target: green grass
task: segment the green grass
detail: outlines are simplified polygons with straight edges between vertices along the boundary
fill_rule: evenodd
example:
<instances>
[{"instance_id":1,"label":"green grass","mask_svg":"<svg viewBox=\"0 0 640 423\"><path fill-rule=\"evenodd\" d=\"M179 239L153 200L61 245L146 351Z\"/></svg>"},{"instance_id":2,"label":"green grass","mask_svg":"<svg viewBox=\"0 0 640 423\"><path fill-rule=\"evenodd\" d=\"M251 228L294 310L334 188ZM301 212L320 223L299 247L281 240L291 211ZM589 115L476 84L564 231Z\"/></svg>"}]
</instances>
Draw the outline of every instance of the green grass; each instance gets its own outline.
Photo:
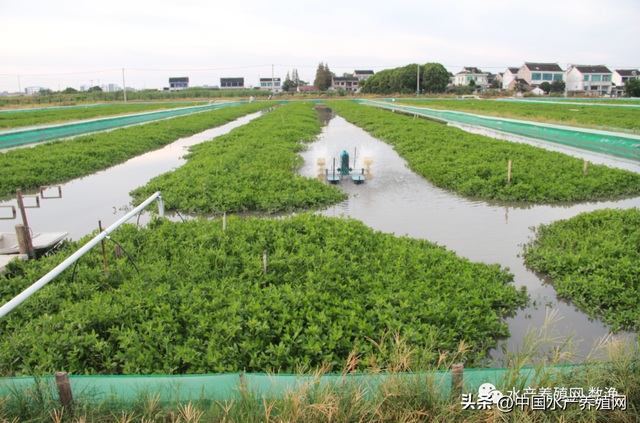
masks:
<instances>
[{"instance_id":1,"label":"green grass","mask_svg":"<svg viewBox=\"0 0 640 423\"><path fill-rule=\"evenodd\" d=\"M73 374L167 374L280 371L292 373L303 367L329 366L332 372L338 371L357 343L363 369L372 364L369 355L375 347L366 338L377 340L386 334L397 333L415 347L415 358L423 362L438 363L437 350L457 351L461 342L466 346L463 356L470 364L482 360L499 337L510 336L502 316L529 303L525 288L518 290L512 285L512 275L496 264L474 263L428 241L375 232L357 220L303 214L283 219L228 218L225 232L220 219L182 222L154 221L146 229L127 224L111 236L128 250L140 271L139 275L125 257L116 261L112 247L107 248L109 278L105 278L100 248L94 248L80 260L73 282L71 268L0 321L0 372L9 375L49 374L60 369ZM69 244L56 255L37 261L11 263L0 287L0 304L8 301L87 242L91 236ZM267 272L263 275L263 251L267 251ZM379 354L391 354L392 341Z\"/></svg>"},{"instance_id":2,"label":"green grass","mask_svg":"<svg viewBox=\"0 0 640 423\"><path fill-rule=\"evenodd\" d=\"M640 325L640 210L634 208L626 210L612 209L599 210L581 214L573 218L539 226L535 232L535 239L524 246L525 264L534 271L547 273L553 277L553 284L557 292L564 297L569 298L582 310L611 324L615 330L623 329L637 331Z\"/></svg>"},{"instance_id":3,"label":"green grass","mask_svg":"<svg viewBox=\"0 0 640 423\"><path fill-rule=\"evenodd\" d=\"M221 212L255 210L268 212L296 210L333 204L348 198L338 189L317 180L296 175L296 170L304 163L298 152L306 148L305 143L314 141L321 130L322 125L318 120L312 102L294 102L281 107L247 124L209 142L204 142L190 148L186 164L179 168L156 177L146 185L131 192L138 201L159 190L169 202L180 210L194 212Z\"/></svg>"},{"instance_id":4,"label":"green grass","mask_svg":"<svg viewBox=\"0 0 640 423\"><path fill-rule=\"evenodd\" d=\"M548 104L500 101L478 100L431 100L427 101L407 100L398 100L400 104L443 110L459 111L483 115L540 122L602 129L636 131L640 131L640 108L611 107L569 104Z\"/></svg>"},{"instance_id":5,"label":"green grass","mask_svg":"<svg viewBox=\"0 0 640 423\"><path fill-rule=\"evenodd\" d=\"M584 164L583 160L529 145L494 139L486 136L471 134L460 129L422 119L418 119L345 101L330 101L326 104L348 121L362 128L375 137L392 145L399 155L407 160L410 168L439 187L452 190L462 195L495 200L511 201L550 202L596 200L619 196L637 195L640 191L640 175L629 171L589 164L587 173L583 174ZM507 181L508 160L512 161L511 182Z\"/></svg>"},{"instance_id":6,"label":"green grass","mask_svg":"<svg viewBox=\"0 0 640 423\"><path fill-rule=\"evenodd\" d=\"M246 115L277 104L276 102L266 102L249 104L174 118L168 121L161 121L77 137L70 140L54 141L28 148L15 149L0 153L0 196L14 193L16 189L27 189L66 181L102 170L149 151L158 149L177 140L232 121Z\"/></svg>"},{"instance_id":7,"label":"green grass","mask_svg":"<svg viewBox=\"0 0 640 423\"><path fill-rule=\"evenodd\" d=\"M62 108L55 110L21 111L22 112L0 113L0 130L29 126L41 125L59 123L119 115L148 112L157 110L186 107L198 105L197 103L185 103L177 104L167 103L145 104L133 104L121 105L114 105L96 106L81 108Z\"/></svg>"}]
</instances>

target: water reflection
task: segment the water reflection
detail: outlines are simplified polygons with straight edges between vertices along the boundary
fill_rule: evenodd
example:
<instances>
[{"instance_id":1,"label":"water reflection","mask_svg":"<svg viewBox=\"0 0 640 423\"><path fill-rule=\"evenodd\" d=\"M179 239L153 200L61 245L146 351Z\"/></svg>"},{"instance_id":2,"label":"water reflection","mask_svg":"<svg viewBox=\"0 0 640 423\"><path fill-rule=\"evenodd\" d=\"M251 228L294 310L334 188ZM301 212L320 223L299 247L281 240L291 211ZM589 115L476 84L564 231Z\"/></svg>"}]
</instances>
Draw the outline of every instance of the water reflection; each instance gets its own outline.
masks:
<instances>
[{"instance_id":1,"label":"water reflection","mask_svg":"<svg viewBox=\"0 0 640 423\"><path fill-rule=\"evenodd\" d=\"M325 158L327 166L345 150L351 154L357 148L356 168L363 167L363 157L373 157L372 171L374 177L363 185L355 185L349 180L343 180L341 188L350 195L348 200L319 212L327 216L347 215L362 221L375 230L429 240L445 246L459 255L476 262L497 263L510 269L517 287L526 286L536 305L525 309L506 319L512 336L506 342L507 351L515 351L530 326L541 328L545 319L545 306L550 303L564 317L556 326L562 334L569 328L577 330L579 338L584 339L583 348L590 349L594 344L595 338L609 334L608 326L599 321L593 321L570 302L558 297L553 287L523 265L522 244L528 242L532 234L530 227L572 217L580 213L605 208L628 208L640 206L640 198L580 203L545 204L489 202L483 200L463 197L435 186L409 169L405 160L398 156L391 146L372 137L366 132L347 122L336 115L324 129L318 141L310 145L308 150L301 153L306 162L300 173L305 176L315 177L317 173L317 158ZM640 172L640 165L587 153L571 153L590 161ZM330 111L320 109L320 114L326 119ZM494 351L494 359L501 356L501 351Z\"/></svg>"}]
</instances>

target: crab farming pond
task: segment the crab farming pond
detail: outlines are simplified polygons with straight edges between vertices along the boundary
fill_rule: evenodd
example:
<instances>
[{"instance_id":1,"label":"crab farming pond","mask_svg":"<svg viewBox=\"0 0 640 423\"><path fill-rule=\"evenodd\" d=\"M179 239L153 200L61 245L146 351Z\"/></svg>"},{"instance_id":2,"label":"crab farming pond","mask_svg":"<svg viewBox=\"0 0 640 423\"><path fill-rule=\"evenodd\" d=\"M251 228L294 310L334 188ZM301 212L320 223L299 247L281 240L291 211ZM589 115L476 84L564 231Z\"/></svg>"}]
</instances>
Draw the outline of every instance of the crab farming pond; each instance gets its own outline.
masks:
<instances>
[{"instance_id":1,"label":"crab farming pond","mask_svg":"<svg viewBox=\"0 0 640 423\"><path fill-rule=\"evenodd\" d=\"M598 320L591 319L570 302L558 298L552 285L544 276L528 270L523 264L522 246L532 235L531 227L573 217L580 213L605 208L628 208L640 206L640 198L596 202L541 204L491 202L462 196L436 187L409 169L406 162L388 145L332 113L330 109L318 107L319 118L325 125L319 139L301 153L306 163L298 172L302 175L314 178L318 175L317 158L324 158L329 169L335 157L337 166L343 149L348 152L355 169L363 168L365 156L374 159L371 169L373 178L358 186L346 177L340 185L349 196L348 200L316 212L328 216L348 215L379 231L433 241L472 261L499 264L513 273L516 287L526 286L531 298L531 306L506 318L511 335L491 354L497 367L503 367L500 359L505 351L517 352L529 328L539 328L544 324L547 308L556 309L562 318L554 327L562 334L575 332L582 353L587 354L600 338L610 335L609 326ZM62 199L42 200L40 209L27 209L29 224L35 232L67 231L72 239L77 239L97 229L99 219L106 228L131 209L129 194L131 190L147 183L151 178L180 166L188 147L226 133L268 111L249 115L227 124L175 142L159 150L147 153L101 172L62 184ZM569 149L548 143L474 128L462 127L462 129L515 142L524 142L572 155L589 161L640 172L640 164ZM13 232L13 226L20 220L0 221L0 232ZM0 205L16 205L15 195L0 198ZM220 216L183 214L184 218L208 217L216 219ZM139 224L146 224L151 217L144 212L139 219ZM614 336L636 337L635 333L621 332ZM166 213L171 220L180 220L176 214ZM260 215L255 213L242 213L243 217Z\"/></svg>"}]
</instances>

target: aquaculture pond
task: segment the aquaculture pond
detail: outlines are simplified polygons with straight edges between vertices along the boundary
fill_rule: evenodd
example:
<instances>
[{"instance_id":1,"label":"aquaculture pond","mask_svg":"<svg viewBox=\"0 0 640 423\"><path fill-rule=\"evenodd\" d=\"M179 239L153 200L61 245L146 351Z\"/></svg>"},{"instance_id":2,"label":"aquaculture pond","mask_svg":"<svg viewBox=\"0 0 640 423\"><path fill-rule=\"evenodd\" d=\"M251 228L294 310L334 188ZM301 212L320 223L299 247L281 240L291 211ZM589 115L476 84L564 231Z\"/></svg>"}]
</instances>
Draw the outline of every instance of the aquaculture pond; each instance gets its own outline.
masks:
<instances>
[{"instance_id":1,"label":"aquaculture pond","mask_svg":"<svg viewBox=\"0 0 640 423\"><path fill-rule=\"evenodd\" d=\"M628 208L640 206L640 198L596 202L541 204L522 202L492 202L464 197L437 187L409 169L406 162L387 144L373 137L325 108L321 116L327 124L317 142L310 145L308 150L301 153L305 160L305 165L299 172L306 176L318 175L317 158L324 158L329 167L333 157L338 163L341 152L345 149L351 156L351 164L356 149L356 168L364 168L364 157L371 157L373 179L366 181L364 185L356 185L346 180L341 183L344 191L350 195L348 200L321 211L326 216L348 215L377 230L424 239L443 245L460 256L475 262L496 263L509 268L514 277L515 287L526 286L533 305L506 319L512 336L504 341L506 349L513 352L522 341L529 327L541 327L544 322L547 305L557 310L564 317L556 327L562 332L576 330L585 354L591 349L596 338L608 335L610 327L598 320L593 320L570 302L559 299L555 290L542 275L531 271L524 266L521 247L533 234L530 227L572 217L582 212L606 208ZM566 150L571 154L594 163L640 172L640 165L585 153ZM499 359L503 353L499 350L493 352L493 358ZM530 141L532 145L545 147L544 143ZM622 336L636 336L623 332L617 332ZM560 152L560 147L551 147Z\"/></svg>"},{"instance_id":2,"label":"aquaculture pond","mask_svg":"<svg viewBox=\"0 0 640 423\"><path fill-rule=\"evenodd\" d=\"M107 227L127 213L131 199L128 192L147 183L150 179L184 164L183 156L188 153L188 147L227 133L233 129L245 124L268 112L264 111L248 115L216 128L210 129L189 137L180 139L158 150L146 153L103 171L62 184L62 199L41 200L41 208L27 209L28 225L36 232L67 231L72 239L79 239L97 228L98 221L102 220L103 227ZM19 216L17 220L0 220L0 232L14 232L14 225L21 222ZM1 205L16 205L15 195L0 197ZM143 214L140 219L141 224L149 221L149 215ZM27 198L24 205L35 205L35 199ZM23 190L23 194L35 194L39 191ZM54 196L58 193L54 190L46 195Z\"/></svg>"}]
</instances>

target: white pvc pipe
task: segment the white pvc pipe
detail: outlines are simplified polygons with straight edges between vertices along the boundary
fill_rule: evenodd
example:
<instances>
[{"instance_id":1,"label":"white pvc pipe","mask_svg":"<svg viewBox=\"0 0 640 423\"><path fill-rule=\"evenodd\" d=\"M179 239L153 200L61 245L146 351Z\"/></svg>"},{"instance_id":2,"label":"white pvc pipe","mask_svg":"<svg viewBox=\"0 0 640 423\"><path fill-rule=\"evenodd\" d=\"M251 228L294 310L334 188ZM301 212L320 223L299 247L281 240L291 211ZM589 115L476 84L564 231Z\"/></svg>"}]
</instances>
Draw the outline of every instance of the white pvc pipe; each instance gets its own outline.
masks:
<instances>
[{"instance_id":1,"label":"white pvc pipe","mask_svg":"<svg viewBox=\"0 0 640 423\"><path fill-rule=\"evenodd\" d=\"M106 237L112 232L152 202L152 201L161 196L161 192L156 192L144 202L112 225L107 228L64 261L40 279L4 305L0 309L0 319L7 314L61 273L94 246Z\"/></svg>"}]
</instances>

